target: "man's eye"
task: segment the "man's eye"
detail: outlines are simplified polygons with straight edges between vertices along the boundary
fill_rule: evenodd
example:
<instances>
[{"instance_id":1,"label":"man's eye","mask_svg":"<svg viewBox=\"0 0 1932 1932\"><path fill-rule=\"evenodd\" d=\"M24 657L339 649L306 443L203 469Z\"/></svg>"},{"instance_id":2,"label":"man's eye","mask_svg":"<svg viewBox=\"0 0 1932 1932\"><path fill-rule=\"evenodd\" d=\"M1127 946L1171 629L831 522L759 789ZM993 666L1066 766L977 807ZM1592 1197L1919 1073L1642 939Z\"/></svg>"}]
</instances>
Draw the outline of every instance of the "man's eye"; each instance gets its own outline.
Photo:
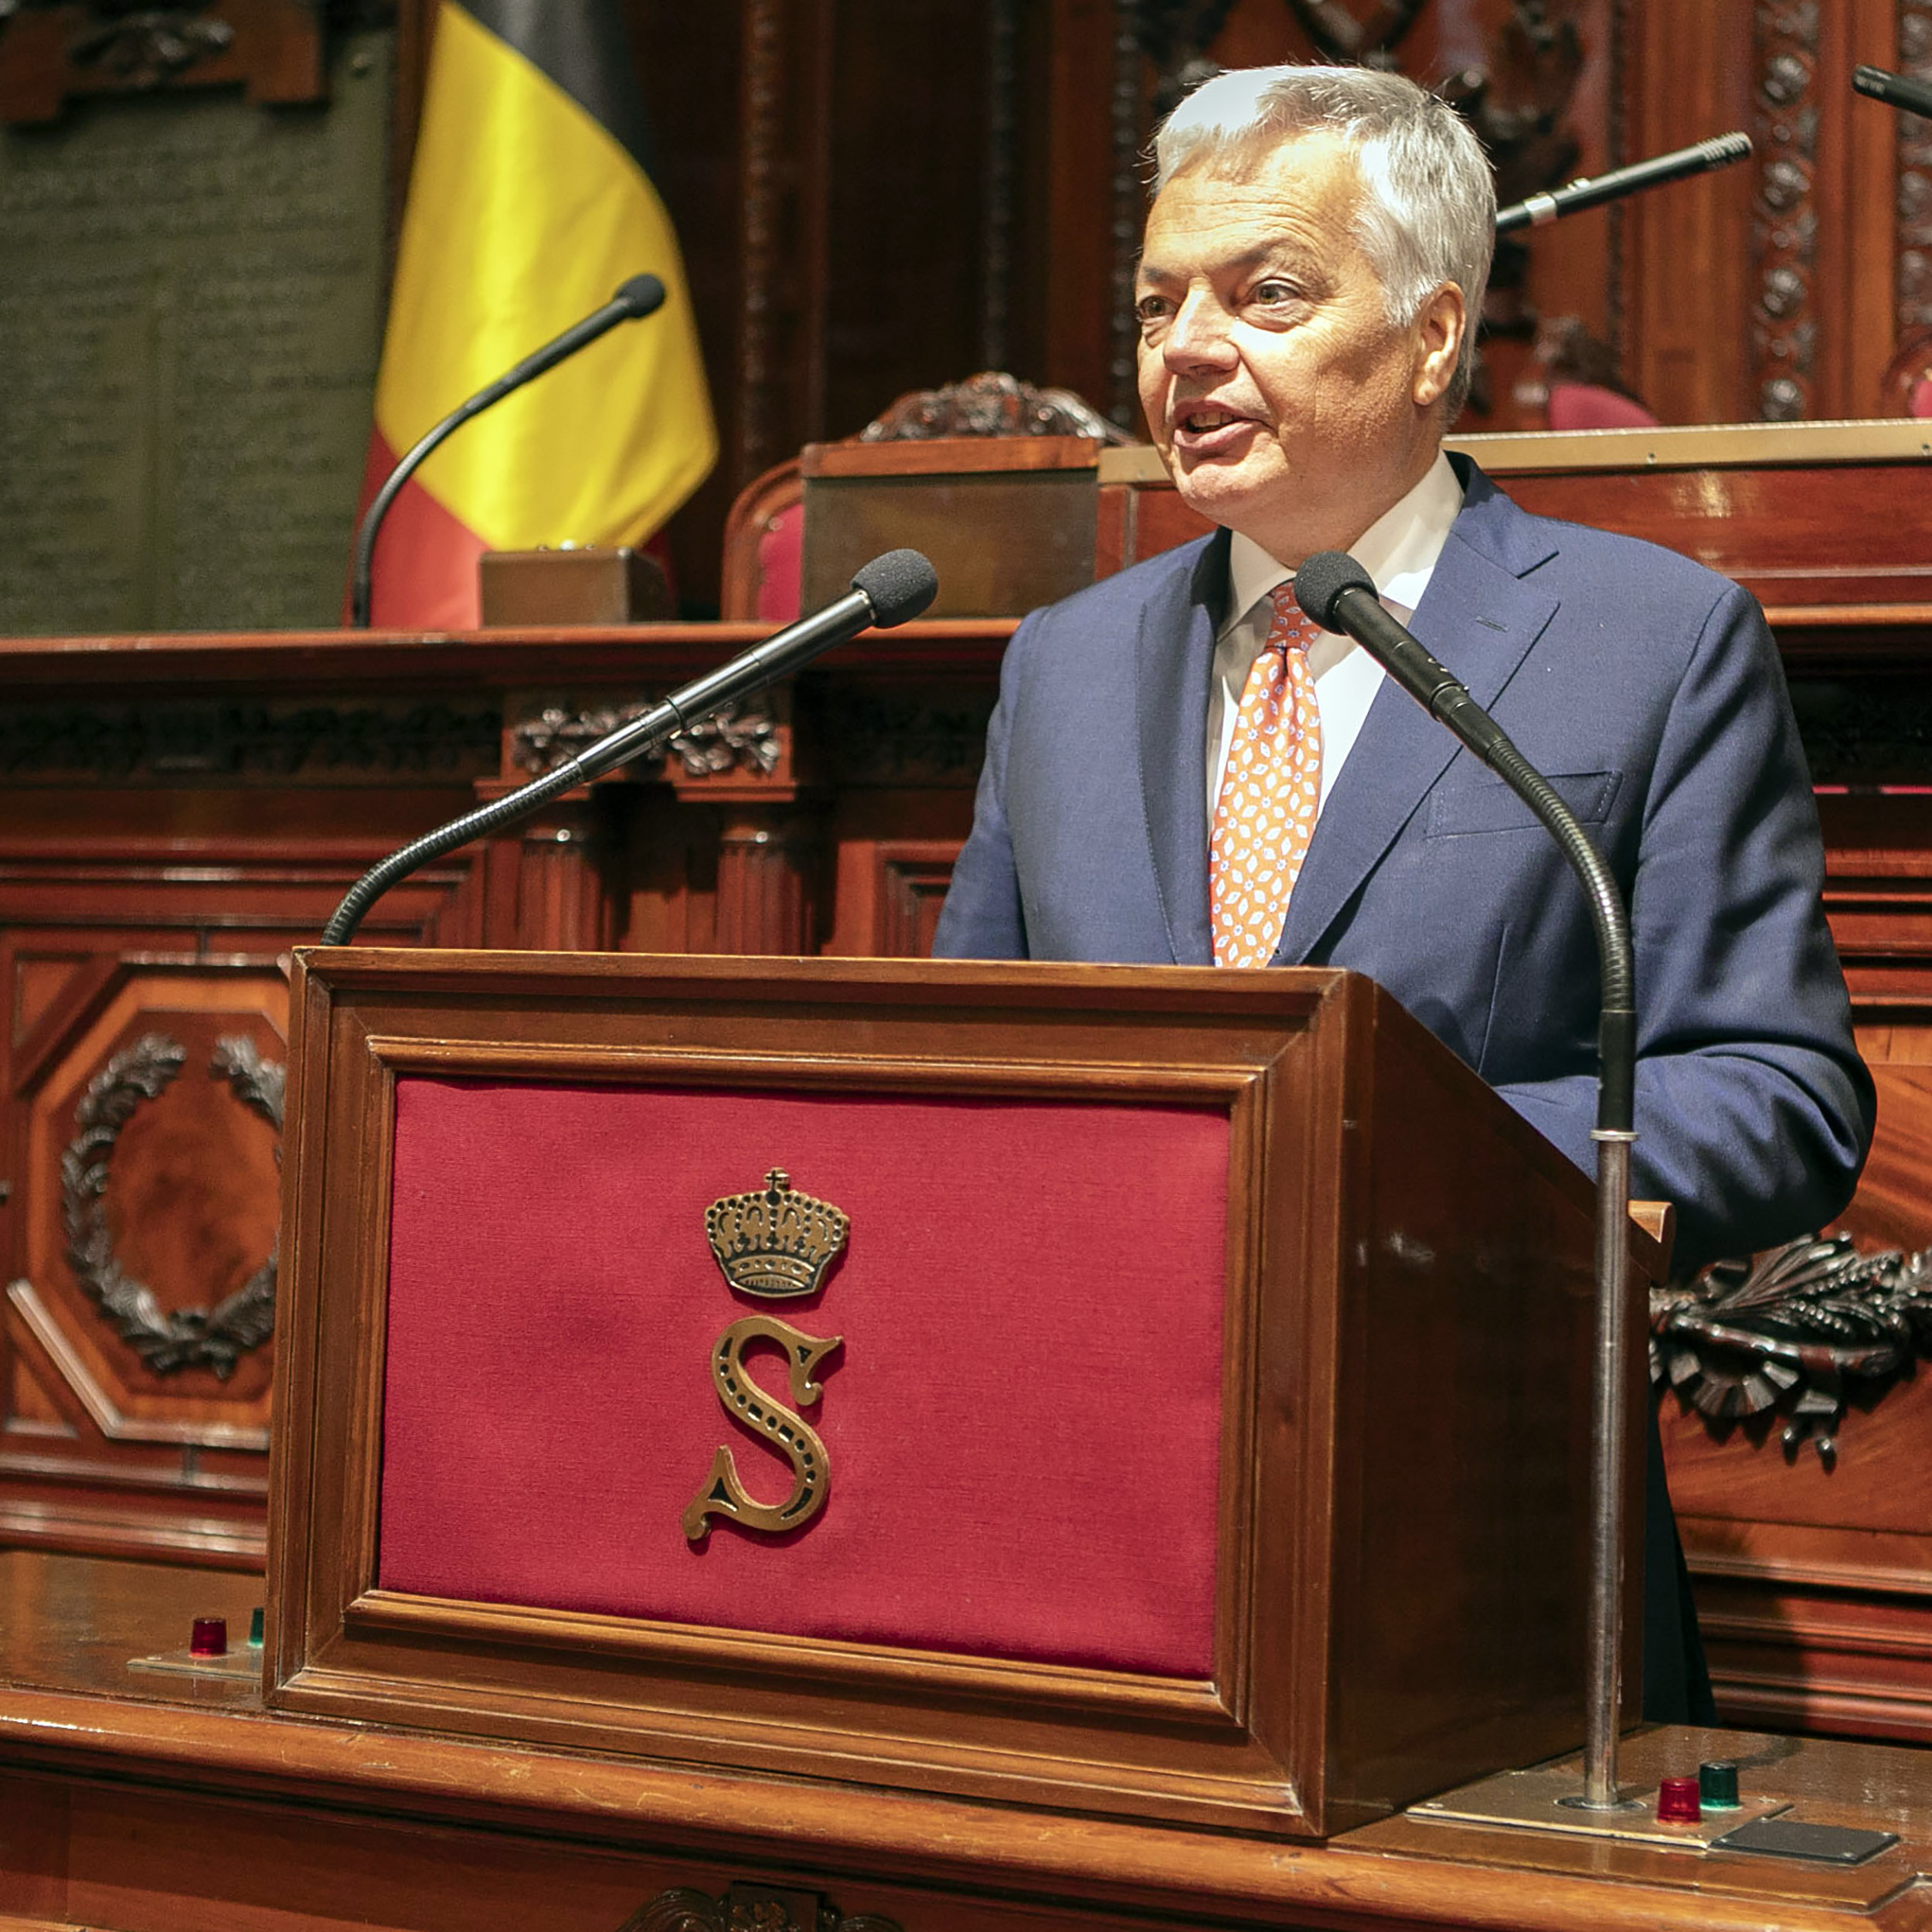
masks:
<instances>
[{"instance_id":1,"label":"man's eye","mask_svg":"<svg viewBox=\"0 0 1932 1932\"><path fill-rule=\"evenodd\" d=\"M1265 305L1279 305L1297 300L1298 293L1293 284L1282 280L1270 279L1256 284L1252 292L1253 298Z\"/></svg>"},{"instance_id":2,"label":"man's eye","mask_svg":"<svg viewBox=\"0 0 1932 1932\"><path fill-rule=\"evenodd\" d=\"M1150 294L1141 297L1135 304L1135 316L1144 324L1163 319L1172 313L1172 305L1165 297Z\"/></svg>"}]
</instances>

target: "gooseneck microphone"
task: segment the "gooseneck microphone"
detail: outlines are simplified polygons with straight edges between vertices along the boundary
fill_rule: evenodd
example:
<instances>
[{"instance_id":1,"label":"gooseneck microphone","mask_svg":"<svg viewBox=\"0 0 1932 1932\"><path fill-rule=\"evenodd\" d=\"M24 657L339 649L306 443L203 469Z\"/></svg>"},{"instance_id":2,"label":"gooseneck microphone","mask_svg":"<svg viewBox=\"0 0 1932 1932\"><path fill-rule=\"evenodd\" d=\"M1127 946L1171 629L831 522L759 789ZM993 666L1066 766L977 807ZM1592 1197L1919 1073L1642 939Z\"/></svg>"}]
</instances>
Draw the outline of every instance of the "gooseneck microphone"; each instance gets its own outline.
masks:
<instances>
[{"instance_id":1,"label":"gooseneck microphone","mask_svg":"<svg viewBox=\"0 0 1932 1932\"><path fill-rule=\"evenodd\" d=\"M1628 922L1619 887L1591 842L1561 798L1454 675L1380 604L1372 577L1352 556L1332 550L1308 559L1294 578L1295 594L1304 612L1325 629L1346 634L1362 645L1403 688L1515 791L1561 845L1588 895L1604 969L1598 1126L1607 1131L1628 1131L1634 1105L1631 1061L1634 1043L1633 971L1629 955Z\"/></svg>"},{"instance_id":2,"label":"gooseneck microphone","mask_svg":"<svg viewBox=\"0 0 1932 1932\"><path fill-rule=\"evenodd\" d=\"M518 821L552 798L641 754L694 723L764 687L868 628L889 628L917 616L931 602L938 586L930 562L917 549L900 549L875 558L853 576L850 592L672 693L641 715L523 786L423 835L379 862L352 886L328 920L322 935L325 944L346 944L376 900L392 885L430 861L478 837Z\"/></svg>"},{"instance_id":3,"label":"gooseneck microphone","mask_svg":"<svg viewBox=\"0 0 1932 1932\"><path fill-rule=\"evenodd\" d=\"M1536 194L1498 213L1495 231L1500 236L1522 227L1545 225L1569 214L1695 175L1727 166L1751 155L1753 148L1747 134L1734 131L1592 177L1584 177L1551 191Z\"/></svg>"},{"instance_id":4,"label":"gooseneck microphone","mask_svg":"<svg viewBox=\"0 0 1932 1932\"><path fill-rule=\"evenodd\" d=\"M622 322L648 316L662 307L667 298L664 283L655 274L639 274L621 284L607 303L527 356L441 420L403 455L389 474L358 527L352 583L352 623L356 628L369 628L373 553L379 529L398 493L423 461L462 424L584 348Z\"/></svg>"},{"instance_id":5,"label":"gooseneck microphone","mask_svg":"<svg viewBox=\"0 0 1932 1932\"><path fill-rule=\"evenodd\" d=\"M1855 91L1903 111L1932 120L1932 87L1870 65L1861 65L1854 70L1852 83Z\"/></svg>"},{"instance_id":6,"label":"gooseneck microphone","mask_svg":"<svg viewBox=\"0 0 1932 1932\"><path fill-rule=\"evenodd\" d=\"M1595 929L1600 975L1597 1128L1596 1307L1594 1342L1590 1597L1582 1806L1590 1810L1615 1809L1621 1696L1624 1495L1622 1447L1625 1433L1630 1156L1634 1134L1634 967L1627 912L1616 879L1566 803L1456 678L1379 603L1372 577L1351 555L1329 551L1308 559L1294 578L1294 594L1304 612L1324 628L1354 638L1403 688L1505 781L1548 829L1583 885Z\"/></svg>"}]
</instances>

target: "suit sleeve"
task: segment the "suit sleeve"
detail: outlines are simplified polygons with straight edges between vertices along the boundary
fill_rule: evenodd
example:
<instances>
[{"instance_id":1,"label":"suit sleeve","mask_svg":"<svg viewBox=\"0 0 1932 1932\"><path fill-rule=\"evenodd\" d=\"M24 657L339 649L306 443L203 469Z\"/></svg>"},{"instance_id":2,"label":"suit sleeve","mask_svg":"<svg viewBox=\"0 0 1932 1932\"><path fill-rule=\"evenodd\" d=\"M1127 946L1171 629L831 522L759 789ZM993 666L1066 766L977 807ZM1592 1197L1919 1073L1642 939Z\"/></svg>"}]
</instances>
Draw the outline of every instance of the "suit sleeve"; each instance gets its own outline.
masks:
<instances>
[{"instance_id":1,"label":"suit sleeve","mask_svg":"<svg viewBox=\"0 0 1932 1932\"><path fill-rule=\"evenodd\" d=\"M1849 1201L1869 1143L1876 1108L1872 1084L1852 1042L1849 998L1820 905L1824 862L1815 804L1776 649L1754 599L1733 585L1711 609L1666 716L1645 807L1630 893L1638 1016L1634 1189L1677 1204L1679 1270L1767 1247L1823 1226ZM1594 1168L1594 1076L1575 1075L1502 1087L1502 1096L1587 1170Z\"/></svg>"},{"instance_id":2,"label":"suit sleeve","mask_svg":"<svg viewBox=\"0 0 1932 1932\"><path fill-rule=\"evenodd\" d=\"M1006 810L1006 767L1023 648L1038 624L1037 614L1022 622L1009 646L1002 665L999 698L988 723L985 758L977 791L972 830L955 866L935 933L934 957L986 959L1023 959L1029 956L1014 847Z\"/></svg>"}]
</instances>

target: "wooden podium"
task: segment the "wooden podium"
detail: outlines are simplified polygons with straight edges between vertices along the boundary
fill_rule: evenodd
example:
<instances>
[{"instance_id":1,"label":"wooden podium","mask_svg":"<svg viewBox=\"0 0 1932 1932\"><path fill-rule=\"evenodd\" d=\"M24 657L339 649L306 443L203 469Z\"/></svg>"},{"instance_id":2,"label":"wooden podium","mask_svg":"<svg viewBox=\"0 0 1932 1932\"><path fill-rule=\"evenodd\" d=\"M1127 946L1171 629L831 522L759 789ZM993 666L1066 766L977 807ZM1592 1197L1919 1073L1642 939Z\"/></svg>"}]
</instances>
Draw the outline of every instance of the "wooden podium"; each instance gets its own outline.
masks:
<instances>
[{"instance_id":1,"label":"wooden podium","mask_svg":"<svg viewBox=\"0 0 1932 1932\"><path fill-rule=\"evenodd\" d=\"M266 1691L271 1711L1126 1821L1321 1839L1466 1779L1574 1747L1582 1706L1593 1197L1587 1180L1375 986L1348 974L338 950L297 955ZM818 1284L771 1301L727 1280L724 1256L783 1247L765 1279L829 1247L838 1216L848 1226ZM796 1528L688 1515L716 1486L726 1445L754 1505L818 1487ZM1637 1298L1659 1257L1633 1229Z\"/></svg>"},{"instance_id":2,"label":"wooden podium","mask_svg":"<svg viewBox=\"0 0 1932 1932\"><path fill-rule=\"evenodd\" d=\"M1919 1752L1665 1726L1628 1740L1624 1774L1640 1793L1709 1759L1739 1763L1747 1798L1807 1822L1885 1828L1903 1842L1845 1869L1744 1855L1638 1814L1630 1838L1587 1838L1397 1807L1491 1771L1565 1751L1579 1736L1590 1190L1567 1165L1371 985L1348 975L345 950L298 961L266 1650L241 1650L258 1580L46 1551L0 1554L0 1932L1118 1932L1121 1927L1516 1932L1918 1932L1932 1867L1932 1781ZM711 1515L725 1444L751 1509L825 1498L771 1532ZM180 1651L193 1618L225 1615L238 1654L199 1664ZM801 1338L809 1400L747 1321Z\"/></svg>"}]
</instances>

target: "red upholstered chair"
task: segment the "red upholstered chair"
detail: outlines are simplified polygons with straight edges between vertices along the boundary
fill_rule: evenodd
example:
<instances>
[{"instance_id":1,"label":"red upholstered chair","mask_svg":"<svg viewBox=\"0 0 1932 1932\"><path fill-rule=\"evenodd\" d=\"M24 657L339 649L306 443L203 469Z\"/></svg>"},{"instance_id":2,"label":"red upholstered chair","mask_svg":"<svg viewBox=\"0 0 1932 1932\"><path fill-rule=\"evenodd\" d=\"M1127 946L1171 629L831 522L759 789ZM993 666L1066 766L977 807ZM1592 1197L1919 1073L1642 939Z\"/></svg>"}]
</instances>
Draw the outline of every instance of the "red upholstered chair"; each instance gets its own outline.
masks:
<instances>
[{"instance_id":1,"label":"red upholstered chair","mask_svg":"<svg viewBox=\"0 0 1932 1932\"><path fill-rule=\"evenodd\" d=\"M1639 402L1611 388L1590 383L1553 380L1549 386L1547 406L1549 427L1553 432L1657 426L1658 419Z\"/></svg>"},{"instance_id":2,"label":"red upholstered chair","mask_svg":"<svg viewBox=\"0 0 1932 1932\"><path fill-rule=\"evenodd\" d=\"M1918 330L1903 339L1881 379L1877 413L1883 417L1932 417L1932 330Z\"/></svg>"},{"instance_id":3,"label":"red upholstered chair","mask_svg":"<svg viewBox=\"0 0 1932 1932\"><path fill-rule=\"evenodd\" d=\"M1658 418L1623 384L1614 349L1577 316L1556 316L1541 320L1529 362L1512 389L1522 427L1562 432L1658 426Z\"/></svg>"},{"instance_id":4,"label":"red upholstered chair","mask_svg":"<svg viewBox=\"0 0 1932 1932\"><path fill-rule=\"evenodd\" d=\"M802 485L798 461L794 457L764 472L740 493L730 511L724 535L719 615L725 620L787 622L800 614L801 559L803 522Z\"/></svg>"}]
</instances>

